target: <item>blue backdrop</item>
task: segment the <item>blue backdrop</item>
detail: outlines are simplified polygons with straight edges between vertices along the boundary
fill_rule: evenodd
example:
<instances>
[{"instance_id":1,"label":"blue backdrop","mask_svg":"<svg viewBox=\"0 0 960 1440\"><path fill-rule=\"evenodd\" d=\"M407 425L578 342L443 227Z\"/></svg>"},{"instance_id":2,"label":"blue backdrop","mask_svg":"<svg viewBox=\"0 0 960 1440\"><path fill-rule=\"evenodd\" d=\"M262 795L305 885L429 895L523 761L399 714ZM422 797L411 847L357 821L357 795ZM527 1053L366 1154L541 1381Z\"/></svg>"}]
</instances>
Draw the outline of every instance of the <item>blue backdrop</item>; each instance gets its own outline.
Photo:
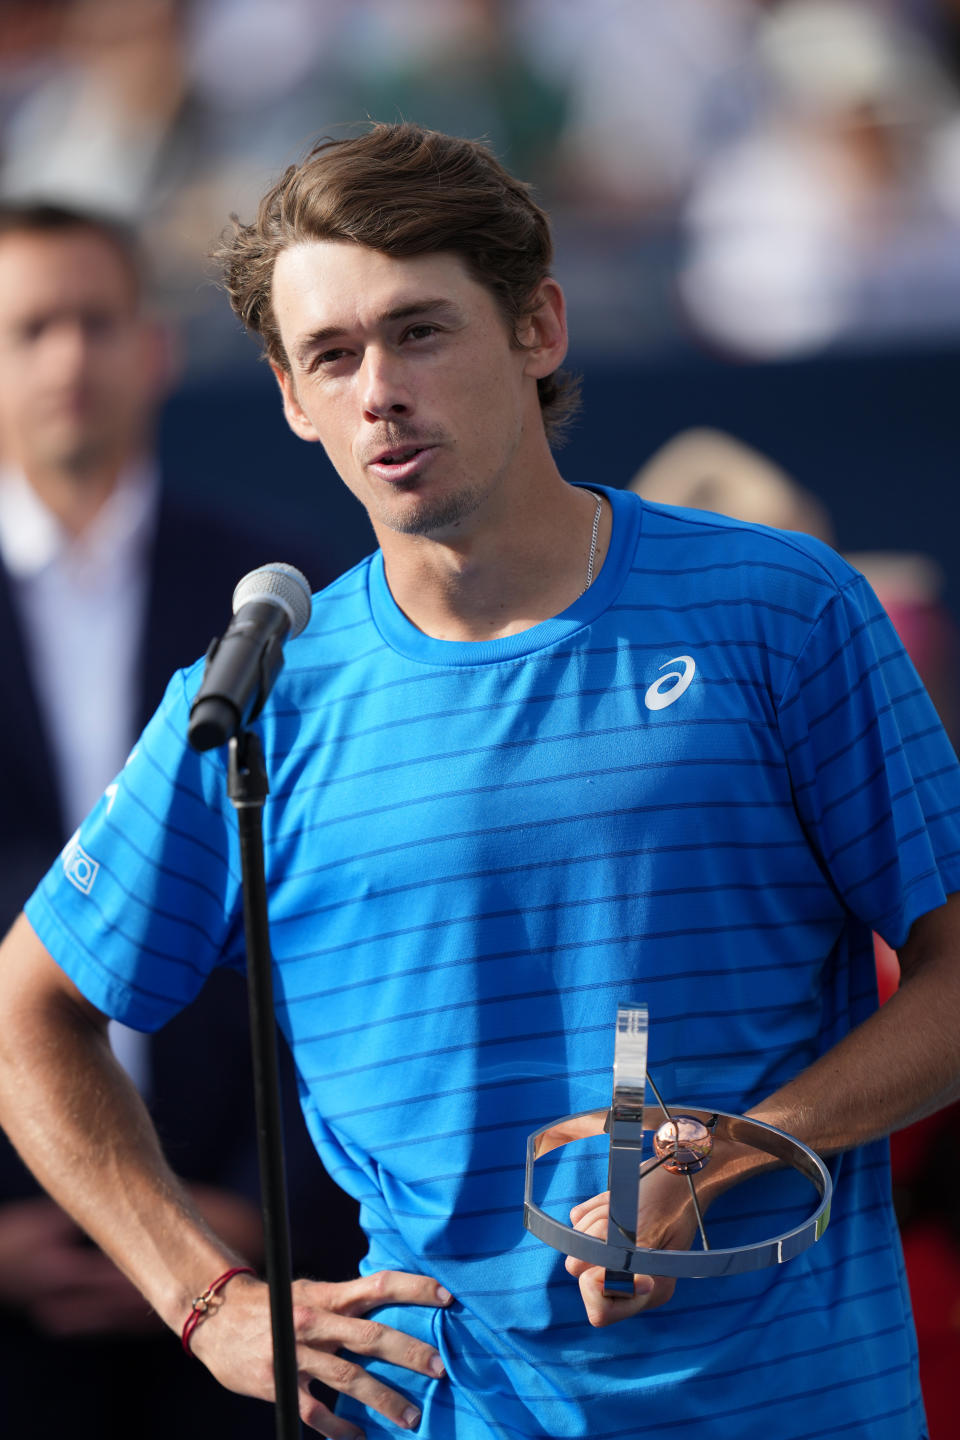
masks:
<instances>
[{"instance_id":1,"label":"blue backdrop","mask_svg":"<svg viewBox=\"0 0 960 1440\"><path fill-rule=\"evenodd\" d=\"M691 354L649 361L572 358L584 377L584 412L558 461L567 478L623 485L655 449L677 432L694 424L723 428L768 454L823 500L833 516L840 550L917 549L936 557L948 577L947 601L956 614L960 600L960 562L956 542L960 509L954 470L960 405L960 346L948 349L837 355L806 362L745 366ZM171 399L162 422L161 447L175 486L256 519L267 514L301 536L312 531L337 568L345 568L373 548L372 535L363 512L332 471L319 446L298 441L285 427L275 383L264 366L251 363L229 379L193 382Z\"/></svg>"}]
</instances>

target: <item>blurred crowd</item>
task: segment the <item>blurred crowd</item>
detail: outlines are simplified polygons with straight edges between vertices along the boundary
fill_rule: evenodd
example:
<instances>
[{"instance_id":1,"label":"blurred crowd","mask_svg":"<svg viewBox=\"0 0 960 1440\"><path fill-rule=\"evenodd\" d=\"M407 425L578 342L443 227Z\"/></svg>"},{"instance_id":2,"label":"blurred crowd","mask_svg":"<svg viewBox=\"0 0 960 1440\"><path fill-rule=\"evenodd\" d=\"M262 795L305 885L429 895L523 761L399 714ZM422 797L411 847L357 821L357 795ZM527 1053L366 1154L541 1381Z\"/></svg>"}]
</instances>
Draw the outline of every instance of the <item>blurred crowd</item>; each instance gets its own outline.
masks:
<instances>
[{"instance_id":1,"label":"blurred crowd","mask_svg":"<svg viewBox=\"0 0 960 1440\"><path fill-rule=\"evenodd\" d=\"M192 366L219 366L244 350L208 280L204 256L232 210L246 217L267 180L323 133L342 134L366 118L407 118L465 135L486 137L512 170L531 180L558 220L561 263L580 345L625 351L692 344L750 359L801 356L833 346L936 340L960 330L960 0L539 0L84 0L6 0L0 8L0 193L7 197L68 199L143 223L163 293L187 321Z\"/></svg>"},{"instance_id":2,"label":"blurred crowd","mask_svg":"<svg viewBox=\"0 0 960 1440\"><path fill-rule=\"evenodd\" d=\"M559 276L568 292L577 349L615 355L693 346L738 359L779 360L873 345L935 344L960 338L960 0L3 0L0 4L0 201L54 202L134 223L145 242L154 293L177 320L188 377L250 363L254 355L212 281L206 256L233 211L246 220L267 182L322 134L346 135L366 118L405 118L488 141L512 171L530 180L556 220ZM955 1109L897 1142L901 1211L918 1312L932 1434L951 1433L953 1380L960 1338L960 1226L952 1181L960 1119ZM713 509L832 538L824 508L773 463L722 434L686 433L649 461L633 483L646 497ZM91 310L72 247L92 244L103 262L83 283L108 287L93 308L120 316L99 344L139 333L142 320L116 238L37 216L8 223L33 271L0 272L0 336L26 330L19 315L34 286L68 285L68 312ZM959 634L942 605L943 578L926 556L859 555L956 739L960 738ZM137 434L100 468L107 499L146 485L138 557L164 537L158 482L136 468L150 451L153 415L175 373L147 376L114 344L91 395L104 403L76 424L123 420L117 387L133 387ZM38 1338L36 1275L19 1262L23 1225L46 1212L0 1179L0 1335L5 1335L0 1391ZM33 484L53 413L30 405L47 380L2 344L6 359L2 484L20 484L20 508L6 528L23 527L25 482ZM33 502L27 518L48 540L17 567L4 552L0 503L0 611L10 570L10 604L58 564L79 595L93 586L92 544L116 544L115 531L64 522L56 531ZM318 1234L317 1213L329 1218L348 1268L359 1240L330 1190L313 1189L301 1233ZM175 664L198 654L218 622L195 613ZM43 864L74 825L51 796ZM179 546L206 533L195 516L166 527ZM234 575L248 565L240 547L223 557ZM33 450L15 428L36 413ZM73 1262L81 1240L52 1237ZM236 1190L233 1158L216 1182ZM119 760L114 756L92 782L95 794ZM22 734L41 735L40 706ZM23 861L19 829L8 846ZM33 758L53 774L54 754ZM91 647L106 642L90 625Z\"/></svg>"}]
</instances>

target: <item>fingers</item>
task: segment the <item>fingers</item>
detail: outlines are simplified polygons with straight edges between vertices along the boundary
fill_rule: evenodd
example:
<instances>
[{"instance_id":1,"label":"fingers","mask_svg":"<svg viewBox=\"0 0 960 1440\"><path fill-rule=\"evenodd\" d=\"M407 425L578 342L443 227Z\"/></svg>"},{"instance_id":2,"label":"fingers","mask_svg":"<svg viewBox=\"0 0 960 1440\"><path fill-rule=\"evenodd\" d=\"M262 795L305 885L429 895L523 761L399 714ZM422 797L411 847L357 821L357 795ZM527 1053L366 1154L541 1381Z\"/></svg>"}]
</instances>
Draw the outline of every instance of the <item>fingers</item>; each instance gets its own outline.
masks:
<instances>
[{"instance_id":1,"label":"fingers","mask_svg":"<svg viewBox=\"0 0 960 1440\"><path fill-rule=\"evenodd\" d=\"M356 1354L375 1357L434 1378L441 1378L445 1372L440 1356L434 1347L368 1317L370 1311L388 1304L408 1304L435 1307L449 1306L452 1298L447 1290L431 1278L402 1272L382 1271L350 1282L327 1284L316 1282L298 1282L294 1287L294 1321L297 1339L310 1346L332 1349L345 1348ZM326 1374L317 1375L327 1383L339 1388Z\"/></svg>"},{"instance_id":2,"label":"fingers","mask_svg":"<svg viewBox=\"0 0 960 1440\"><path fill-rule=\"evenodd\" d=\"M307 1302L343 1315L364 1315L376 1307L391 1304L407 1304L431 1307L444 1307L452 1303L450 1293L432 1278L403 1272L384 1270L346 1282L331 1283L317 1282L297 1282L295 1292L303 1286L303 1297Z\"/></svg>"},{"instance_id":3,"label":"fingers","mask_svg":"<svg viewBox=\"0 0 960 1440\"><path fill-rule=\"evenodd\" d=\"M408 1398L385 1385L361 1366L342 1356L328 1355L323 1363L311 1363L309 1375L303 1377L306 1384L312 1378L318 1378L335 1390L350 1397L384 1417L399 1429L414 1430L420 1422L421 1412ZM349 1440L361 1433L353 1425L333 1415L311 1395L305 1402L301 1389L301 1415L305 1422L336 1440Z\"/></svg>"},{"instance_id":4,"label":"fingers","mask_svg":"<svg viewBox=\"0 0 960 1440\"><path fill-rule=\"evenodd\" d=\"M599 1327L614 1324L650 1309L656 1308L672 1299L676 1281L671 1277L634 1275L634 1296L607 1296L603 1294L605 1269L568 1255L565 1261L566 1271L578 1280L582 1298L590 1324ZM609 1213L609 1192L605 1192L574 1206L570 1212L571 1223L577 1231L606 1238Z\"/></svg>"},{"instance_id":5,"label":"fingers","mask_svg":"<svg viewBox=\"0 0 960 1440\"><path fill-rule=\"evenodd\" d=\"M430 1278L394 1272L383 1272L341 1284L298 1280L293 1287L293 1320L300 1385L300 1416L312 1430L336 1440L350 1440L359 1434L355 1426L334 1415L309 1392L310 1381L315 1379L379 1413L400 1429L414 1429L420 1421L420 1411L411 1401L370 1374L353 1356L375 1358L437 1380L445 1373L439 1353L432 1346L374 1319L368 1312L386 1304L410 1304L434 1307L451 1303L449 1293ZM273 1384L267 1291L264 1283L240 1276L226 1291L224 1301L193 1333L193 1351L222 1383L242 1393L272 1398Z\"/></svg>"},{"instance_id":6,"label":"fingers","mask_svg":"<svg viewBox=\"0 0 960 1440\"><path fill-rule=\"evenodd\" d=\"M589 1323L597 1328L617 1323L665 1303L672 1297L676 1283L671 1277L634 1276L634 1295L609 1297L603 1294L604 1270L600 1267L585 1267L579 1275L579 1287Z\"/></svg>"},{"instance_id":7,"label":"fingers","mask_svg":"<svg viewBox=\"0 0 960 1440\"><path fill-rule=\"evenodd\" d=\"M609 1191L604 1191L574 1206L570 1211L570 1219L575 1228L584 1229L600 1215L605 1219L609 1209Z\"/></svg>"},{"instance_id":8,"label":"fingers","mask_svg":"<svg viewBox=\"0 0 960 1440\"><path fill-rule=\"evenodd\" d=\"M570 1212L571 1222L576 1229L589 1234L596 1234L605 1237L609 1210L609 1193L605 1192L574 1207Z\"/></svg>"},{"instance_id":9,"label":"fingers","mask_svg":"<svg viewBox=\"0 0 960 1440\"><path fill-rule=\"evenodd\" d=\"M299 1412L302 1421L309 1429L331 1440L362 1440L364 1432L358 1429L351 1423L337 1416L313 1395L309 1388L310 1377L300 1376L298 1381L299 1395Z\"/></svg>"},{"instance_id":10,"label":"fingers","mask_svg":"<svg viewBox=\"0 0 960 1440\"><path fill-rule=\"evenodd\" d=\"M606 1239L609 1214L609 1192L603 1192L573 1207L570 1212L571 1223L576 1230L602 1239ZM567 1257L565 1267L572 1276L579 1277L592 1267L590 1262L579 1260L574 1257Z\"/></svg>"},{"instance_id":11,"label":"fingers","mask_svg":"<svg viewBox=\"0 0 960 1440\"><path fill-rule=\"evenodd\" d=\"M439 1353L431 1346L407 1334L368 1318L338 1315L308 1307L297 1308L294 1313L295 1334L299 1343L322 1350L346 1349L355 1354L374 1357L433 1378L441 1378L445 1372ZM335 1388L342 1388L328 1369L320 1370L319 1361L316 1370L317 1377Z\"/></svg>"},{"instance_id":12,"label":"fingers","mask_svg":"<svg viewBox=\"0 0 960 1440\"><path fill-rule=\"evenodd\" d=\"M298 1345L298 1363L306 1379L314 1378L379 1413L401 1429L415 1429L421 1418L419 1409L404 1396L390 1388L339 1351L376 1358L436 1380L446 1375L441 1357L434 1347L369 1317L368 1311L389 1304L409 1304L435 1307L450 1305L452 1296L432 1278L385 1270L344 1283L298 1282L295 1286L294 1326ZM307 1391L302 1392L301 1417L311 1428L336 1440L351 1440L361 1432L332 1413Z\"/></svg>"}]
</instances>

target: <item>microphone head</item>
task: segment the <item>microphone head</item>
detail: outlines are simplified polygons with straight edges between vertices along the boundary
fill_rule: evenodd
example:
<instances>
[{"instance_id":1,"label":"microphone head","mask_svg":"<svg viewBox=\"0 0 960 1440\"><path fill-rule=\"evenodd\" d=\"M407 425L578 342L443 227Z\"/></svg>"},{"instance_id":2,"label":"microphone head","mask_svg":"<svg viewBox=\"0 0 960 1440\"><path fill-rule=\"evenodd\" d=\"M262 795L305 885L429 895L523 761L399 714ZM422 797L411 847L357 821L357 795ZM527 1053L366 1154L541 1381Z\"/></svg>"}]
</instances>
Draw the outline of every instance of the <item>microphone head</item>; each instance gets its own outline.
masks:
<instances>
[{"instance_id":1,"label":"microphone head","mask_svg":"<svg viewBox=\"0 0 960 1440\"><path fill-rule=\"evenodd\" d=\"M245 605L252 602L266 602L276 604L286 612L290 623L290 639L296 636L304 629L310 618L312 606L310 586L305 576L294 566L281 562L272 562L249 572L238 582L233 593L232 608L235 615Z\"/></svg>"}]
</instances>

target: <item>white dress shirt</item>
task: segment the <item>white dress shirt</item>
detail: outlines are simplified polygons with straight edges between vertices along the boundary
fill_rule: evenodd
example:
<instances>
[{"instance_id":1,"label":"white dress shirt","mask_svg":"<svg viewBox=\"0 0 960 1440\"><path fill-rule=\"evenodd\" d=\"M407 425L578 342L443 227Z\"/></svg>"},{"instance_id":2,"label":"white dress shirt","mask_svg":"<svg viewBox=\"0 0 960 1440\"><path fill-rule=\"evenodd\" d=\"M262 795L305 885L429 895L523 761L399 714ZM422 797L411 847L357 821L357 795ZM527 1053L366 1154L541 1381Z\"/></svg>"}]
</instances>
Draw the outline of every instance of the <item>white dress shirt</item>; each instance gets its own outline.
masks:
<instances>
[{"instance_id":1,"label":"white dress shirt","mask_svg":"<svg viewBox=\"0 0 960 1440\"><path fill-rule=\"evenodd\" d=\"M155 524L159 484L154 466L144 463L129 470L81 536L72 536L38 496L21 473L0 468L0 549L26 642L27 658L50 742L67 833L73 832L123 765L137 734L138 668L148 594L148 552ZM111 1025L114 1049L142 1089L146 1087L146 1047L142 1037Z\"/></svg>"}]
</instances>

